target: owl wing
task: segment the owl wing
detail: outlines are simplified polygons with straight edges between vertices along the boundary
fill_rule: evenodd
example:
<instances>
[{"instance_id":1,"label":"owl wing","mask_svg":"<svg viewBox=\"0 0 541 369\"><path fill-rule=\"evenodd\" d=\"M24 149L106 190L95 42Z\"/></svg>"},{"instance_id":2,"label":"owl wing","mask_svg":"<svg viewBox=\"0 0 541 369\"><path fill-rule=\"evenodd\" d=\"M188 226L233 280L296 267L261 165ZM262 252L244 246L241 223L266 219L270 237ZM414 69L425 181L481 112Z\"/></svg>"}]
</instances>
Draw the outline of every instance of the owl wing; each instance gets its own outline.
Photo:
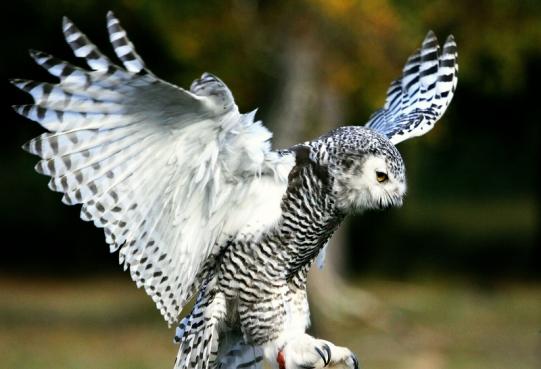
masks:
<instances>
[{"instance_id":1,"label":"owl wing","mask_svg":"<svg viewBox=\"0 0 541 369\"><path fill-rule=\"evenodd\" d=\"M115 65L68 20L64 18L63 29L67 41L77 56L85 59L91 70L82 69L40 52L30 52L36 62L61 80L58 85L24 80L12 80L16 86L32 95L35 104L14 107L18 113L40 124L49 131L25 144L24 149L42 158L35 170L51 177L49 188L63 193L63 202L67 204L82 204L81 218L103 228L111 252L119 250L120 263L127 269L138 286L143 286L169 323L176 321L183 306L193 293L197 273L211 254L249 223L260 228L268 226L273 220L272 214L280 211L280 199L287 186L287 175L293 164L294 158L271 151L270 143L271 133L258 121L254 121L254 113L240 114L230 91L224 83L210 74L205 74L193 83L189 91L159 79L147 69L115 17L109 12L107 22L111 44L125 68Z\"/></svg>"},{"instance_id":2,"label":"owl wing","mask_svg":"<svg viewBox=\"0 0 541 369\"><path fill-rule=\"evenodd\" d=\"M436 122L441 118L453 97L457 82L458 65L456 44L452 35L448 37L443 47L443 53L439 52L439 44L434 34L431 30L425 38L420 49L407 60L400 78L392 82L388 90L385 105L371 116L366 126L375 130L387 136L394 145L410 138L423 135L433 128Z\"/></svg>"}]
</instances>

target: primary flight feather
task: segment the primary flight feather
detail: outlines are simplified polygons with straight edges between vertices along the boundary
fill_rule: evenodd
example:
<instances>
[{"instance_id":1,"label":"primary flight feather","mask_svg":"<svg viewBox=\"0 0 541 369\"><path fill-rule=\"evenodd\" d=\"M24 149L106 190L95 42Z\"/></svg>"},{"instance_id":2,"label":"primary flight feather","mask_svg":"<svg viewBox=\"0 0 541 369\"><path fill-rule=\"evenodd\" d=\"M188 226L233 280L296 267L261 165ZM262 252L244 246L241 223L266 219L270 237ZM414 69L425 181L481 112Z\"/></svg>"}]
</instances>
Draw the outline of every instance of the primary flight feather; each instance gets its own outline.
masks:
<instances>
[{"instance_id":1,"label":"primary flight feather","mask_svg":"<svg viewBox=\"0 0 541 369\"><path fill-rule=\"evenodd\" d=\"M343 218L350 212L400 205L406 188L403 160L393 144L426 133L444 113L456 88L458 66L455 40L450 35L441 52L434 34L430 31L420 48L407 62L401 77L391 84L384 107L373 114L366 126L340 127L314 140L279 151L271 149L271 134L255 117L255 112L240 114L228 87L218 78L206 72L186 90L162 80L148 70L112 12L107 13L107 23L111 44L124 67L116 65L65 17L63 23L64 34L75 55L85 60L91 70L79 68L41 52L31 51L34 60L61 81L54 84L15 79L11 82L34 97L34 104L13 107L20 114L39 123L48 131L24 145L24 149L41 158L35 170L51 177L49 188L63 193L64 204L82 204L81 218L103 228L112 253L118 250L120 262L130 273L134 281L149 294L168 323L175 323L190 297L197 296L192 312L180 321L175 338L180 345L175 368L260 368L263 357L280 369L320 368L341 363L355 369L358 364L352 351L304 334L310 320L305 286L308 270Z\"/></svg>"}]
</instances>

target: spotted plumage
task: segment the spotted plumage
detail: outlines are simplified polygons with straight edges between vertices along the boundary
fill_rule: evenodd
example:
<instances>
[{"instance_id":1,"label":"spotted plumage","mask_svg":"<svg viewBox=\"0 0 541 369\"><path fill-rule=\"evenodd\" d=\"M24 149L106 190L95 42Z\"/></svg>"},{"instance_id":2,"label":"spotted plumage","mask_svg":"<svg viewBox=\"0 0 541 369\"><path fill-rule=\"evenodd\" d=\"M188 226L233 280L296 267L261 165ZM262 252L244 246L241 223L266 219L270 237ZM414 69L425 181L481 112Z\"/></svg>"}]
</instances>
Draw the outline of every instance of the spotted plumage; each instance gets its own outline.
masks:
<instances>
[{"instance_id":1,"label":"spotted plumage","mask_svg":"<svg viewBox=\"0 0 541 369\"><path fill-rule=\"evenodd\" d=\"M195 296L193 310L180 320L175 337L180 349L174 367L185 369L208 369L260 368L264 357L274 366L290 369L323 367L341 363L353 369L359 365L351 351L304 333L310 322L306 290L307 272L345 216L355 211L401 205L406 186L404 163L394 144L427 132L442 115L453 97L457 77L456 46L451 36L446 42L441 55L433 32L428 34L421 48L408 60L401 78L391 84L384 108L374 114L366 126L341 127L313 140L277 152L270 147L271 134L255 117L255 113L240 114L231 92L221 80L206 72L186 90L161 80L148 70L113 13L107 14L107 27L114 50L123 67L116 65L65 17L62 30L75 55L85 60L90 69L79 68L41 52L31 51L32 58L60 81L55 84L16 79L12 84L32 95L35 104L14 107L18 113L41 124L47 131L22 147L41 158L35 170L51 177L49 188L62 193L65 204L82 204L81 218L103 228L107 243L136 283L145 289L169 324L179 321L182 308Z\"/></svg>"}]
</instances>

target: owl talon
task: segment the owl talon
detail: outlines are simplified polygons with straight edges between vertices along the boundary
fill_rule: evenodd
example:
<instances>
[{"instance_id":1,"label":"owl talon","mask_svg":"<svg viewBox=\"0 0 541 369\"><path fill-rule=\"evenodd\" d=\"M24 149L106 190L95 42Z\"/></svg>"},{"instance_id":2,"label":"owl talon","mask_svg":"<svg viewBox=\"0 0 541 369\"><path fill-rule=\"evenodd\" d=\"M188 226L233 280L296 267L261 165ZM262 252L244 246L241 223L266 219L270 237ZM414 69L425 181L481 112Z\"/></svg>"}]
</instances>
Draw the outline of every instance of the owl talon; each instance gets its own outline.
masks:
<instances>
[{"instance_id":1,"label":"owl talon","mask_svg":"<svg viewBox=\"0 0 541 369\"><path fill-rule=\"evenodd\" d=\"M324 367L326 367L329 363L331 359L331 352L330 347L326 344L325 343L322 347L326 354L326 356L321 349L316 346L315 349L321 357L324 363Z\"/></svg>"},{"instance_id":2,"label":"owl talon","mask_svg":"<svg viewBox=\"0 0 541 369\"><path fill-rule=\"evenodd\" d=\"M278 369L322 369L336 365L341 364L349 369L359 369L358 359L348 348L337 346L327 341L315 338L306 334L293 337L288 337L286 343L280 342L278 352L275 358Z\"/></svg>"},{"instance_id":3,"label":"owl talon","mask_svg":"<svg viewBox=\"0 0 541 369\"><path fill-rule=\"evenodd\" d=\"M355 354L351 353L351 354L345 361L346 365L351 368L354 369L359 369L360 367L359 362Z\"/></svg>"}]
</instances>

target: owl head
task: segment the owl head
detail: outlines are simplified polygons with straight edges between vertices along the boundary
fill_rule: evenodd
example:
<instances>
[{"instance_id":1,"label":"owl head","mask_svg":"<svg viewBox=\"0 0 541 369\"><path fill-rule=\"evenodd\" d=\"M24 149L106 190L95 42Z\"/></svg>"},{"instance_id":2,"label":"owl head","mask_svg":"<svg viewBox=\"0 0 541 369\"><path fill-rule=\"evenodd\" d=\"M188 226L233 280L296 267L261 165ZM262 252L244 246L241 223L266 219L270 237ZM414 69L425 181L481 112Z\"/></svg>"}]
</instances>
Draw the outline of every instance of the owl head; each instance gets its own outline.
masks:
<instances>
[{"instance_id":1,"label":"owl head","mask_svg":"<svg viewBox=\"0 0 541 369\"><path fill-rule=\"evenodd\" d=\"M338 128L319 140L322 144L317 150L319 156L320 163L326 163L332 182L331 187L332 195L339 210L346 213L359 212L368 209L381 209L394 206L400 206L406 191L405 169L402 157L394 145L384 136L370 129L356 126Z\"/></svg>"}]
</instances>

